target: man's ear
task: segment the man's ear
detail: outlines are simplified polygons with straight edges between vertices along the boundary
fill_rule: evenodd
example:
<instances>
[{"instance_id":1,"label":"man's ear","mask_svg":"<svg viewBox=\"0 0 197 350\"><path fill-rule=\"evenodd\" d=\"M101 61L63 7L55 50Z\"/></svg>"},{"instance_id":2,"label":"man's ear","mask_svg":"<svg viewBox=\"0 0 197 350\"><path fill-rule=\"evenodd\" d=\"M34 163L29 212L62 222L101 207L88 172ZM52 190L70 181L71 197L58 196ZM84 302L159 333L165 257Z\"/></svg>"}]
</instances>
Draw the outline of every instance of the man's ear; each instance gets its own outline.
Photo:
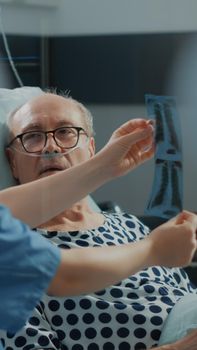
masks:
<instances>
[{"instance_id":1,"label":"man's ear","mask_svg":"<svg viewBox=\"0 0 197 350\"><path fill-rule=\"evenodd\" d=\"M17 168L16 166L14 153L8 146L5 151L6 155L7 158L10 166L13 177L17 180L18 179Z\"/></svg>"},{"instance_id":2,"label":"man's ear","mask_svg":"<svg viewBox=\"0 0 197 350\"><path fill-rule=\"evenodd\" d=\"M91 136L89 143L88 150L89 148L89 153L90 157L93 157L95 154L95 139L92 137Z\"/></svg>"}]
</instances>

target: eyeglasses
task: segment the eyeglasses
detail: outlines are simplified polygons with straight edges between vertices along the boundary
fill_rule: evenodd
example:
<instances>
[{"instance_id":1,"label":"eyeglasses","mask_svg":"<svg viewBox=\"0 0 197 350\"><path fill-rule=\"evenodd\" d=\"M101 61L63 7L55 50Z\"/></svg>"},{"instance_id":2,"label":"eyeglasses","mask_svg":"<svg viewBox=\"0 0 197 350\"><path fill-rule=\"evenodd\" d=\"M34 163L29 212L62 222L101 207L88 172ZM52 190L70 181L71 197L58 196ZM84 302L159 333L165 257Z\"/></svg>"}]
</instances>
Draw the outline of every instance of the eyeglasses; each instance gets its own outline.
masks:
<instances>
[{"instance_id":1,"label":"eyeglasses","mask_svg":"<svg viewBox=\"0 0 197 350\"><path fill-rule=\"evenodd\" d=\"M65 149L70 149L75 147L78 143L80 135L81 132L87 136L88 136L84 129L81 127L76 127L72 126L74 127L60 127L56 129L48 131L31 131L23 133L18 135L11 141L7 147L9 147L18 139L20 139L22 145L25 151L29 153L34 153L41 152L44 148L45 147L47 142L48 134L52 134L53 138L57 145L58 146Z\"/></svg>"}]
</instances>

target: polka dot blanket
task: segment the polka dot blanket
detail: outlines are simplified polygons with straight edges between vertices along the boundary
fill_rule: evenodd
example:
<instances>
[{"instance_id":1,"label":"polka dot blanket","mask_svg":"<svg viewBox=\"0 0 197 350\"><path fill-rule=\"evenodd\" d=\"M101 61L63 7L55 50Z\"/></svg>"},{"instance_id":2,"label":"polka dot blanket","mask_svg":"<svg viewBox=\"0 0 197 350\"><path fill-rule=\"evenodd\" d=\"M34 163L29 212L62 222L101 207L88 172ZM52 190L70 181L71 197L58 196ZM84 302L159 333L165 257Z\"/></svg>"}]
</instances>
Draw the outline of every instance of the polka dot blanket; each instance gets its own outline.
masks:
<instances>
[{"instance_id":1,"label":"polka dot blanket","mask_svg":"<svg viewBox=\"0 0 197 350\"><path fill-rule=\"evenodd\" d=\"M181 297L190 293L196 293L196 289L191 285L184 270L176 268L169 269L157 266L143 270L113 286L89 295L63 298L45 296L35 310L23 329L16 334L1 332L1 338L6 350L30 350L39 349L62 350L138 350L150 348L157 345L165 322L172 308ZM84 231L66 232L52 232L40 231L44 236L60 247L66 249L78 247L117 245L125 243L138 241L146 236L149 231L137 218L130 214L105 214L105 223L96 229Z\"/></svg>"}]
</instances>

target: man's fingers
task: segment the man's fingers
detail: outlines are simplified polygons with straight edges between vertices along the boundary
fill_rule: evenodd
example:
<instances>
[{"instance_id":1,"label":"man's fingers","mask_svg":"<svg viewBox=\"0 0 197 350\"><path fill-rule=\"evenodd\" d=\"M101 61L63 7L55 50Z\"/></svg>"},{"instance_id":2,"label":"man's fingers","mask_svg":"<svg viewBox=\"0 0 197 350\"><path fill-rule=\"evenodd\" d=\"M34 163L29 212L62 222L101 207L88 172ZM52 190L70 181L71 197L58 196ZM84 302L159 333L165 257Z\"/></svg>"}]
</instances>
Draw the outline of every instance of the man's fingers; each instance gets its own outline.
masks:
<instances>
[{"instance_id":1,"label":"man's fingers","mask_svg":"<svg viewBox=\"0 0 197 350\"><path fill-rule=\"evenodd\" d=\"M186 221L192 224L192 227L193 225L196 230L197 226L197 215L188 211L184 211L186 210L183 211L178 215L176 220L176 224L181 224L185 222Z\"/></svg>"}]
</instances>

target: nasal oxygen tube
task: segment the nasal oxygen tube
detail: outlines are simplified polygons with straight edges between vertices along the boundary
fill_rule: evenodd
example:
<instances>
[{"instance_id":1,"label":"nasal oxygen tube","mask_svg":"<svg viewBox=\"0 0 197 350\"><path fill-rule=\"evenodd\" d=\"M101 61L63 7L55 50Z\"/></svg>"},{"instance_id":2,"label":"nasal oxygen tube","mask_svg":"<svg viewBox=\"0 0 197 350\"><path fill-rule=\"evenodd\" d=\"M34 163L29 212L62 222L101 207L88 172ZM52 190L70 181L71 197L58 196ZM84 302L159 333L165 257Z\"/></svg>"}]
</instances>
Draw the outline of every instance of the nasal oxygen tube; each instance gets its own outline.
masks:
<instances>
[{"instance_id":1,"label":"nasal oxygen tube","mask_svg":"<svg viewBox=\"0 0 197 350\"><path fill-rule=\"evenodd\" d=\"M56 152L46 153L48 152L42 153L30 153L23 151L19 150L12 146L12 150L13 149L18 152L27 156L36 157L44 158L48 159L61 157L65 155L70 153L78 148L84 148L84 146L80 141L74 148L65 150L64 152ZM87 139L88 141L88 138Z\"/></svg>"}]
</instances>

